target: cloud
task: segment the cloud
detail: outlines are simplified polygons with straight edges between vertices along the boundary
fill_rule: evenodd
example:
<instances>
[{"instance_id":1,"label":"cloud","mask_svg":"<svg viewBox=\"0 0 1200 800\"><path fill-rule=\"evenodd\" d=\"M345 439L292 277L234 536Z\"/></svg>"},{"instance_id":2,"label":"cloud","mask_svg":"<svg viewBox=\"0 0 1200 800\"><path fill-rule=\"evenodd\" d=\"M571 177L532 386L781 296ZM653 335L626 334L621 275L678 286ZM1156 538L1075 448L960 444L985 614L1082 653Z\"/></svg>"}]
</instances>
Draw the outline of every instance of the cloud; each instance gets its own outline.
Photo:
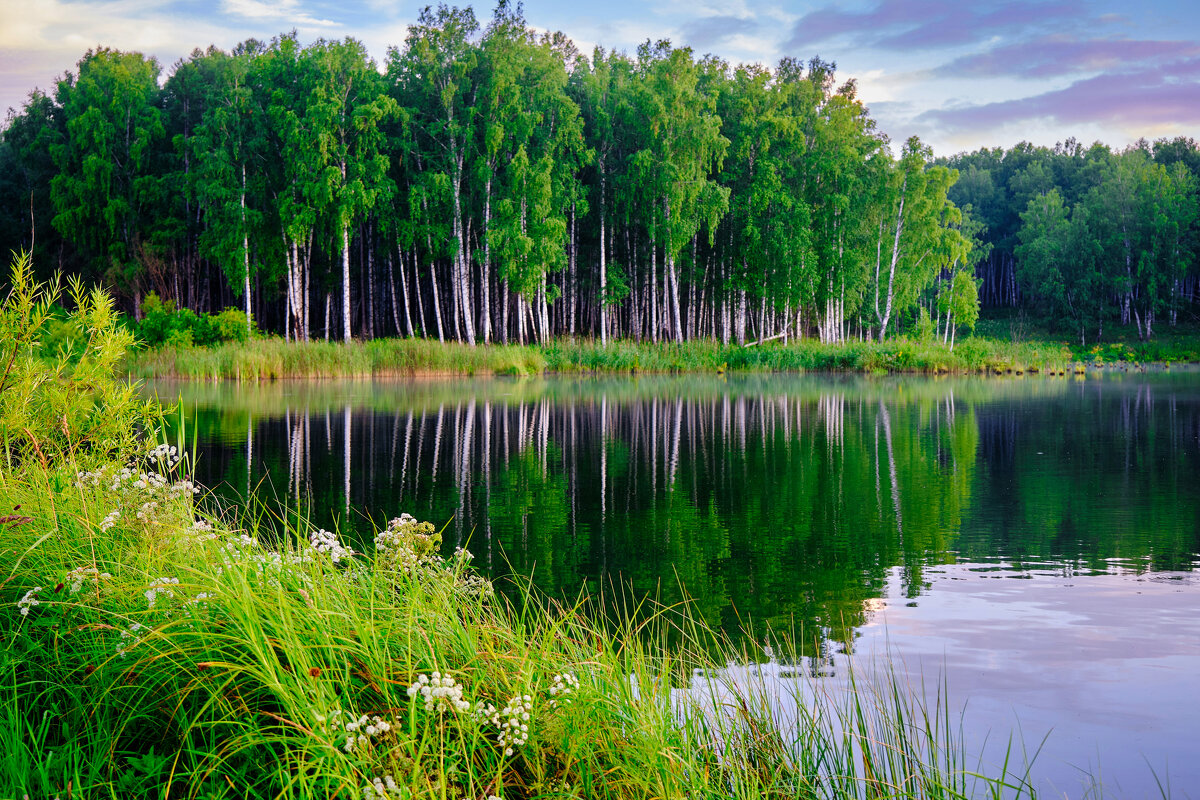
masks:
<instances>
[{"instance_id":1,"label":"cloud","mask_svg":"<svg viewBox=\"0 0 1200 800\"><path fill-rule=\"evenodd\" d=\"M1021 0L1017 2L981 4L947 0L883 0L877 6L861 12L847 12L829 6L809 13L796 21L786 47L793 50L803 49L841 36L854 34L856 43L892 50L903 50L971 44L1014 30L1051 28L1065 20L1079 20L1085 16L1080 0L1052 0L1048 2Z\"/></svg>"},{"instance_id":2,"label":"cloud","mask_svg":"<svg viewBox=\"0 0 1200 800\"><path fill-rule=\"evenodd\" d=\"M758 23L751 18L747 18L725 15L716 15L699 18L684 24L680 27L681 37L684 42L698 49L707 48L736 36L753 33L758 29Z\"/></svg>"},{"instance_id":3,"label":"cloud","mask_svg":"<svg viewBox=\"0 0 1200 800\"><path fill-rule=\"evenodd\" d=\"M1187 41L1110 39L1077 39L1059 36L1045 36L1036 39L1004 45L984 52L955 59L933 71L938 77L988 77L1008 75L1030 78L1047 78L1084 72L1109 71L1115 68L1146 67L1200 55L1200 43Z\"/></svg>"},{"instance_id":4,"label":"cloud","mask_svg":"<svg viewBox=\"0 0 1200 800\"><path fill-rule=\"evenodd\" d=\"M307 28L328 28L341 27L340 23L331 20L318 18L302 10L298 0L222 0L222 9L224 13L239 16L256 22L265 21L280 22L293 26Z\"/></svg>"},{"instance_id":5,"label":"cloud","mask_svg":"<svg viewBox=\"0 0 1200 800\"><path fill-rule=\"evenodd\" d=\"M1109 73L1078 81L1065 88L1013 100L923 112L916 121L938 128L942 133L983 132L1002 126L1035 121L1050 121L1061 126L1096 124L1131 131L1143 131L1152 127L1158 130L1179 130L1200 124L1200 104L1195 101L1200 95L1200 56L1181 60L1158 67L1122 73Z\"/></svg>"}]
</instances>

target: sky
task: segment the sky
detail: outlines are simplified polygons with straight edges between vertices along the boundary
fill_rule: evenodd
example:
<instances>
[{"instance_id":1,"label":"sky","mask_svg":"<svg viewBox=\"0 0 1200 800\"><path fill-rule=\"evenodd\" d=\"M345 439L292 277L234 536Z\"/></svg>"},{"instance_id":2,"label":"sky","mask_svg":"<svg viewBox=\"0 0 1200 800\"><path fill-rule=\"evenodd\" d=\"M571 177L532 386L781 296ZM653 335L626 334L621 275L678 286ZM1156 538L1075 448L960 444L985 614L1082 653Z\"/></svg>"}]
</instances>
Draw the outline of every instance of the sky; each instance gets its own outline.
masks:
<instances>
[{"instance_id":1,"label":"sky","mask_svg":"<svg viewBox=\"0 0 1200 800\"><path fill-rule=\"evenodd\" d=\"M532 28L564 31L587 54L597 45L633 53L641 41L665 39L735 63L775 64L780 57L819 58L837 63L839 80L854 78L873 118L895 144L917 134L939 155L1028 141L1047 146L1073 137L1086 144L1098 140L1119 148L1137 140L1184 135L1200 139L1200 3L1190 0L1144 0L1138 3L1074 0L578 0L526 0L525 17ZM165 78L179 59L211 43L226 50L249 36L265 40L295 28L302 42L347 36L362 40L373 57L382 62L390 45L400 45L423 4L403 0L0 0L0 111L22 105L32 88L52 89L55 79L74 67L87 50L98 45L156 56ZM492 4L474 6L482 25L491 16Z\"/></svg>"}]
</instances>

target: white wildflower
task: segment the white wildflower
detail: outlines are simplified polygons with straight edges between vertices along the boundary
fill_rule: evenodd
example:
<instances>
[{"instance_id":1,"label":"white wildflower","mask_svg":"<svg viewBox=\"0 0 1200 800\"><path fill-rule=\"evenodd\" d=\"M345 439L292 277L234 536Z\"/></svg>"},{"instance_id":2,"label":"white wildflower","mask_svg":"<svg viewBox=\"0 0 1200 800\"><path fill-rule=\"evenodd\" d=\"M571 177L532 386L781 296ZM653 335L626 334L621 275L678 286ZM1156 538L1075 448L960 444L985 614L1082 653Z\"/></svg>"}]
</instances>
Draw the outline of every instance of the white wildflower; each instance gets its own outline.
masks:
<instances>
[{"instance_id":1,"label":"white wildflower","mask_svg":"<svg viewBox=\"0 0 1200 800\"><path fill-rule=\"evenodd\" d=\"M554 676L552 683L548 691L551 697L550 706L555 707L561 703L565 704L569 702L569 696L579 687L579 681L574 673L567 672L560 674Z\"/></svg>"},{"instance_id":2,"label":"white wildflower","mask_svg":"<svg viewBox=\"0 0 1200 800\"><path fill-rule=\"evenodd\" d=\"M70 595L78 594L82 589L85 583L90 579L95 586L98 586L100 579L107 579L113 576L107 572L101 573L94 567L76 567L67 573L65 582L68 586Z\"/></svg>"},{"instance_id":3,"label":"white wildflower","mask_svg":"<svg viewBox=\"0 0 1200 800\"><path fill-rule=\"evenodd\" d=\"M106 532L114 526L121 515L119 510L112 510L99 524L99 528L101 532Z\"/></svg>"},{"instance_id":4,"label":"white wildflower","mask_svg":"<svg viewBox=\"0 0 1200 800\"><path fill-rule=\"evenodd\" d=\"M344 746L345 752L351 752L362 745L369 745L372 739L379 737L391 730L390 723L378 716L369 717L363 714L358 720L345 723L344 730L349 734Z\"/></svg>"},{"instance_id":5,"label":"white wildflower","mask_svg":"<svg viewBox=\"0 0 1200 800\"><path fill-rule=\"evenodd\" d=\"M163 577L152 581L150 585L144 594L147 599L149 608L154 608L159 596L164 595L173 598L176 596L170 587L179 585L179 578Z\"/></svg>"},{"instance_id":6,"label":"white wildflower","mask_svg":"<svg viewBox=\"0 0 1200 800\"><path fill-rule=\"evenodd\" d=\"M440 713L449 710L462 712L471 710L471 704L463 698L463 686L459 684L449 675L443 676L437 670L428 676L421 674L408 690L409 698L420 694L424 701L424 708L426 712L436 710Z\"/></svg>"},{"instance_id":7,"label":"white wildflower","mask_svg":"<svg viewBox=\"0 0 1200 800\"><path fill-rule=\"evenodd\" d=\"M30 608L40 605L40 600L35 596L44 589L38 585L25 593L17 603L18 611L21 616L28 616Z\"/></svg>"},{"instance_id":8,"label":"white wildflower","mask_svg":"<svg viewBox=\"0 0 1200 800\"><path fill-rule=\"evenodd\" d=\"M310 543L317 552L323 554L328 554L334 563L338 563L341 559L353 556L355 551L338 543L336 534L323 529L319 529L310 534Z\"/></svg>"},{"instance_id":9,"label":"white wildflower","mask_svg":"<svg viewBox=\"0 0 1200 800\"><path fill-rule=\"evenodd\" d=\"M511 699L506 707L499 712L499 723L500 731L497 737L497 742L503 750L505 756L512 756L516 748L525 744L529 737L529 722L531 718L532 706L532 698L528 695L519 695Z\"/></svg>"},{"instance_id":10,"label":"white wildflower","mask_svg":"<svg viewBox=\"0 0 1200 800\"><path fill-rule=\"evenodd\" d=\"M140 632L146 628L140 623L134 623L127 629L121 630L116 654L120 657L124 658L127 652L140 642ZM127 644L130 639L134 640Z\"/></svg>"},{"instance_id":11,"label":"white wildflower","mask_svg":"<svg viewBox=\"0 0 1200 800\"><path fill-rule=\"evenodd\" d=\"M404 793L391 774L386 774L381 777L374 777L369 785L363 788L363 800L388 800L402 797Z\"/></svg>"}]
</instances>

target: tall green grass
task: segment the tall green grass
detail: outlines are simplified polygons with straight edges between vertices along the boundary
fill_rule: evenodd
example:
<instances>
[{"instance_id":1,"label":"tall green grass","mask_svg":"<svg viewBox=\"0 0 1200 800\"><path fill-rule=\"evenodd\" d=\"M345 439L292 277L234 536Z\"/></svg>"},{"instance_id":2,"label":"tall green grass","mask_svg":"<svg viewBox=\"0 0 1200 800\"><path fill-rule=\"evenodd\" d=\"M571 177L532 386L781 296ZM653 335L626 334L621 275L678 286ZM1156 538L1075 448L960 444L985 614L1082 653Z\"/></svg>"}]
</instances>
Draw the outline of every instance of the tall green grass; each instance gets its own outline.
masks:
<instances>
[{"instance_id":1,"label":"tall green grass","mask_svg":"<svg viewBox=\"0 0 1200 800\"><path fill-rule=\"evenodd\" d=\"M953 350L938 343L925 343L900 337L883 342L861 341L827 344L811 340L746 347L701 340L679 344L615 341L605 346L590 340L557 340L544 345L468 345L420 339L383 339L347 343L311 342L291 343L278 339L261 339L206 348L180 348L168 346L131 355L127 371L135 378L166 377L249 380L417 375L532 375L552 373L802 372L811 371L954 373L1025 371L1064 371L1074 358L1066 345L1035 342L1015 343L975 338L963 339Z\"/></svg>"},{"instance_id":2,"label":"tall green grass","mask_svg":"<svg viewBox=\"0 0 1200 800\"><path fill-rule=\"evenodd\" d=\"M615 342L605 347L590 341L560 341L543 347L547 369L556 372L605 372L784 371L914 372L928 373L1063 369L1073 359L1066 346L1046 343L1016 343L970 338L963 340L953 349L941 344L898 337L882 342L853 340L841 343L824 343L814 340L803 340L785 345L776 342L750 348L707 341L697 341L680 344Z\"/></svg>"},{"instance_id":3,"label":"tall green grass","mask_svg":"<svg viewBox=\"0 0 1200 800\"><path fill-rule=\"evenodd\" d=\"M958 797L1027 792L1024 780L1001 769L983 777L959 744L957 721L898 682L856 686L842 698L781 693L777 682L745 683L733 692L722 668L739 661L754 676L765 668L721 645L723 659L711 659L713 634L684 609L659 610L605 623L584 601L567 607L517 588L507 599L471 570L467 552L444 557L434 529L409 518L390 525L371 554L342 553L334 535L293 520L282 538L269 543L237 512L221 520L200 514L189 485L167 458L143 459L130 474L111 466L78 477L66 466L0 473L0 508L19 508L5 520L0 561L4 568L0 666L0 797L471 797L711 797ZM461 691L465 711L409 691L437 672Z\"/></svg>"},{"instance_id":4,"label":"tall green grass","mask_svg":"<svg viewBox=\"0 0 1200 800\"><path fill-rule=\"evenodd\" d=\"M130 355L127 366L130 376L135 378L170 377L205 379L265 380L283 378L320 378L419 375L539 375L545 368L544 360L537 349L515 346L493 345L474 347L459 343L442 343L425 339L378 339L362 342L288 342L274 337L241 343L226 343L210 348L169 346Z\"/></svg>"}]
</instances>

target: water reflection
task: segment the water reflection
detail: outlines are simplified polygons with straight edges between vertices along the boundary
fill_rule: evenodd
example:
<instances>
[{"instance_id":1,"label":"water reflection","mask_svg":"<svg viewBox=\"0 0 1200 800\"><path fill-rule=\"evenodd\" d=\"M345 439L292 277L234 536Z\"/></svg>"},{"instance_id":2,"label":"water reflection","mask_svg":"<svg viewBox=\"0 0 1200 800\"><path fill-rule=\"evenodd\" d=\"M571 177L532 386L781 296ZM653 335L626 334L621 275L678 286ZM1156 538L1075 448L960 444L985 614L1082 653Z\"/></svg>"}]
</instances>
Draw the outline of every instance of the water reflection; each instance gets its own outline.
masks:
<instances>
[{"instance_id":1,"label":"water reflection","mask_svg":"<svg viewBox=\"0 0 1200 800\"><path fill-rule=\"evenodd\" d=\"M932 380L770 377L619 380L285 383L258 386L158 385L160 395L180 396L200 440L199 478L225 492L255 492L283 508L305 498L314 524L337 525L350 540L369 542L375 524L404 511L446 526L446 547L469 544L485 571L530 575L541 590L562 598L615 581L636 595L652 594L669 603L690 595L698 612L714 627L760 637L770 630L793 632L817 657L834 646L850 650L892 568L898 568L903 595L915 601L925 589L929 567L963 560L1047 564L1066 574L1108 571L1112 562L1149 570L1191 569L1199 545L1200 376L1193 374L1130 379Z\"/></svg>"}]
</instances>

